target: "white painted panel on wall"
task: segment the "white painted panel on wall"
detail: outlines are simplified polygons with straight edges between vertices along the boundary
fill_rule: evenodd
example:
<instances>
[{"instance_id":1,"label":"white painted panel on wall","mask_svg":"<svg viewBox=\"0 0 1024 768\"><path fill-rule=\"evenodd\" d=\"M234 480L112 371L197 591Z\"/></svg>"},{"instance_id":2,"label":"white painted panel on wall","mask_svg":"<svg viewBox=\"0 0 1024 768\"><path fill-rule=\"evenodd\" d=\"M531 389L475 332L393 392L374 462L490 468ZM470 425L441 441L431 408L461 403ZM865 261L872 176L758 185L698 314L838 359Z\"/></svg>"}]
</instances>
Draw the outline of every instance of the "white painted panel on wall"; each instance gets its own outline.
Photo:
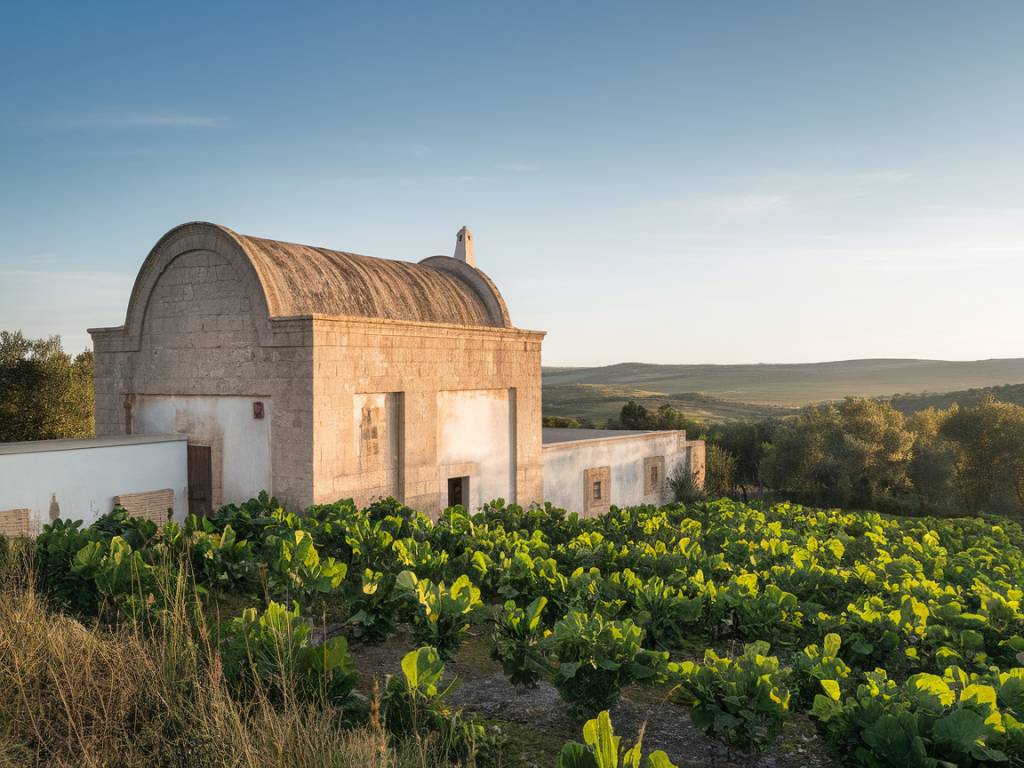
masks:
<instances>
[{"instance_id":1,"label":"white painted panel on wall","mask_svg":"<svg viewBox=\"0 0 1024 768\"><path fill-rule=\"evenodd\" d=\"M137 397L132 413L132 427L135 434L167 433L187 435L192 442L210 446L212 450L214 506L245 501L263 490L272 493L271 432L273 405L270 398L223 396L164 396L146 395ZM262 418L255 418L254 402L262 403Z\"/></svg>"},{"instance_id":2,"label":"white painted panel on wall","mask_svg":"<svg viewBox=\"0 0 1024 768\"><path fill-rule=\"evenodd\" d=\"M505 388L484 390L443 391L438 393L438 460L442 492L447 494L447 478L465 474L469 476L469 506L474 509L495 498L511 499L510 474L512 451L509 393ZM446 497L442 502L442 507L446 505Z\"/></svg>"}]
</instances>

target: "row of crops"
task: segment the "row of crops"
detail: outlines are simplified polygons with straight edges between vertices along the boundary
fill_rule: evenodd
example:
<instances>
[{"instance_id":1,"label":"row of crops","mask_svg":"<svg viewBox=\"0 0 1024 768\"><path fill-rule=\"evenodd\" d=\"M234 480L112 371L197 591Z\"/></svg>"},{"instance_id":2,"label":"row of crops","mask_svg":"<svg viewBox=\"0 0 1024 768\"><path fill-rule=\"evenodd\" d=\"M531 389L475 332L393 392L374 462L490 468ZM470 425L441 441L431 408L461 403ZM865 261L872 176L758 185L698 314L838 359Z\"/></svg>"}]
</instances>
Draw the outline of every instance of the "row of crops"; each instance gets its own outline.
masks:
<instances>
[{"instance_id":1,"label":"row of crops","mask_svg":"<svg viewBox=\"0 0 1024 768\"><path fill-rule=\"evenodd\" d=\"M316 506L297 516L264 495L243 505L225 507L211 518L157 526L116 511L88 528L57 520L38 538L38 581L47 595L70 611L114 622L148 622L163 609L168 572L185 569L204 595L231 595L252 605L217 628L226 672L243 696L248 686L273 684L283 637L287 639L292 676L308 695L356 713L355 676L347 642L375 643L407 627L420 647L403 660L403 674L384 695L396 729L420 728L413 713L433 712L426 725L476 749L488 742L483 727L444 708L442 670L471 632L490 627L494 656L515 685L552 684L590 735L587 745L566 744L562 765L618 765L600 747L611 739L606 713L626 686L647 685L670 689L672 705L689 706L695 724L735 748L768 748L795 713L809 714L842 759L868 766L947 766L1024 765L1024 558L1019 525L982 519L901 519L784 504L763 508L724 501L685 506L615 509L599 518L583 519L548 506L524 509L498 501L473 514L449 508L436 522L390 499L361 510L349 502ZM325 643L315 640L313 624L339 628ZM665 755L654 754L644 764L669 766ZM640 765L639 747L622 758Z\"/></svg>"}]
</instances>

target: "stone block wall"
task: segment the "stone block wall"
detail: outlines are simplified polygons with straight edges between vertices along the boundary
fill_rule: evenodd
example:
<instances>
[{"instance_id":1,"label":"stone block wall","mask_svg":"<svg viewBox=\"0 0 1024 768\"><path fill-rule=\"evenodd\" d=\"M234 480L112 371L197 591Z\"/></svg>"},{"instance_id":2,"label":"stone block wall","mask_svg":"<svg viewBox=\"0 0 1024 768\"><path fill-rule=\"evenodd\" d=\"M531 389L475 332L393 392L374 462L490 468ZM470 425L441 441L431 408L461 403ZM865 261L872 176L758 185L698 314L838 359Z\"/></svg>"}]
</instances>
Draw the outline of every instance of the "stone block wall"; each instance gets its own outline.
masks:
<instances>
[{"instance_id":1,"label":"stone block wall","mask_svg":"<svg viewBox=\"0 0 1024 768\"><path fill-rule=\"evenodd\" d=\"M27 538L36 534L31 519L31 512L28 508L0 510L0 535L10 538Z\"/></svg>"},{"instance_id":2,"label":"stone block wall","mask_svg":"<svg viewBox=\"0 0 1024 768\"><path fill-rule=\"evenodd\" d=\"M94 329L97 435L120 435L133 433L133 406L150 398L240 397L270 402L272 492L292 509L351 496L362 504L395 489L406 503L430 513L440 509L445 492L438 475L438 393L447 390L506 390L511 407L510 441L515 443L514 477L508 484L522 504L542 499L540 350L544 334L505 327L372 318L342 318L319 315L271 316L269 306L289 306L289 290L301 298L310 284L306 272L266 261L278 246L267 240L263 251L243 250L236 235L211 225L193 224L175 229L156 245L139 272L123 328ZM357 396L392 398L393 417L401 422L401 438L390 439L386 451L398 450L399 462L386 462L359 454L362 417L354 418ZM385 274L408 280L409 266L390 261L366 286L385 303L391 295ZM204 445L217 439L216 425L197 425L193 419L182 418L179 432ZM490 281L473 271L469 292L489 296ZM439 283L433 271L414 278L424 285ZM442 272L469 269L443 260L437 265ZM494 295L489 300L506 321L504 306ZM274 270L275 279L263 280L259 269ZM300 247L293 247L295 259L310 255Z\"/></svg>"},{"instance_id":3,"label":"stone block wall","mask_svg":"<svg viewBox=\"0 0 1024 768\"><path fill-rule=\"evenodd\" d=\"M183 252L172 257L151 278L145 270L139 280L150 279L147 304L134 334L130 317L124 328L92 330L96 364L96 435L130 434L132 400L139 395L237 396L274 401L272 431L273 492L289 505L300 506L312 503L312 340L310 319L267 320L236 262L211 248L202 237L176 246Z\"/></svg>"},{"instance_id":4,"label":"stone block wall","mask_svg":"<svg viewBox=\"0 0 1024 768\"><path fill-rule=\"evenodd\" d=\"M541 500L543 489L540 429L541 412L540 361L542 333L500 328L475 328L427 323L420 324L381 320L316 318L314 322L314 497L317 504L352 495L358 503L367 503L380 493L373 482L357 483L359 459L356 454L358 422L352 417L354 399L364 394L401 392L403 401L402 480L404 502L425 513L436 514L443 506L447 488L442 488L438 472L438 393L442 391L506 390L514 402L515 496L522 504Z\"/></svg>"}]
</instances>

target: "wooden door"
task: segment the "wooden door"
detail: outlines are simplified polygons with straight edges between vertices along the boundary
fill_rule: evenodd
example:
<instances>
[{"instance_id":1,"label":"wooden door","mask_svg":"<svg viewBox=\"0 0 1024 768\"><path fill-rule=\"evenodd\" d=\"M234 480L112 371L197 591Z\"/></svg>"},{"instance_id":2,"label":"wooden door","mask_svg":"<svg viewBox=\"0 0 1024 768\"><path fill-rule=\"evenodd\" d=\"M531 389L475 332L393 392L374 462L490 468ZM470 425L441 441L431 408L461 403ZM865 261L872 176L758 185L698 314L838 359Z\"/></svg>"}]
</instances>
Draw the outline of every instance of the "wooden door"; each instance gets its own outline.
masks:
<instances>
[{"instance_id":1,"label":"wooden door","mask_svg":"<svg viewBox=\"0 0 1024 768\"><path fill-rule=\"evenodd\" d=\"M207 446L189 444L187 448L187 465L189 513L201 517L212 516L212 459L211 448Z\"/></svg>"}]
</instances>

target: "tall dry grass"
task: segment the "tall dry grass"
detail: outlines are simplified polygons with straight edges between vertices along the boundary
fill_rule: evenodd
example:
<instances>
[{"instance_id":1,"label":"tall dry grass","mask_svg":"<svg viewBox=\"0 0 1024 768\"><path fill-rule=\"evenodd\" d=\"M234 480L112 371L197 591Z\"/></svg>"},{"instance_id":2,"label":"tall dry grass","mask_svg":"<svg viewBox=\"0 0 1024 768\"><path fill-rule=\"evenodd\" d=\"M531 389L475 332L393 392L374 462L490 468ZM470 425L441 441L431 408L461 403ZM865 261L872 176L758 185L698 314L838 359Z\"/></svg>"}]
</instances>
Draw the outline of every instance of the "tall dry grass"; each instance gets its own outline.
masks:
<instances>
[{"instance_id":1,"label":"tall dry grass","mask_svg":"<svg viewBox=\"0 0 1024 768\"><path fill-rule=\"evenodd\" d=\"M303 705L290 698L272 705L265 695L242 703L231 696L206 629L199 600L182 575L168 585L167 608L147 627L110 628L85 625L52 609L33 588L29 565L0 571L0 768L48 766L54 768L343 768L434 768L443 764L423 742L394 746L376 720L361 728L345 728L333 710Z\"/></svg>"}]
</instances>

